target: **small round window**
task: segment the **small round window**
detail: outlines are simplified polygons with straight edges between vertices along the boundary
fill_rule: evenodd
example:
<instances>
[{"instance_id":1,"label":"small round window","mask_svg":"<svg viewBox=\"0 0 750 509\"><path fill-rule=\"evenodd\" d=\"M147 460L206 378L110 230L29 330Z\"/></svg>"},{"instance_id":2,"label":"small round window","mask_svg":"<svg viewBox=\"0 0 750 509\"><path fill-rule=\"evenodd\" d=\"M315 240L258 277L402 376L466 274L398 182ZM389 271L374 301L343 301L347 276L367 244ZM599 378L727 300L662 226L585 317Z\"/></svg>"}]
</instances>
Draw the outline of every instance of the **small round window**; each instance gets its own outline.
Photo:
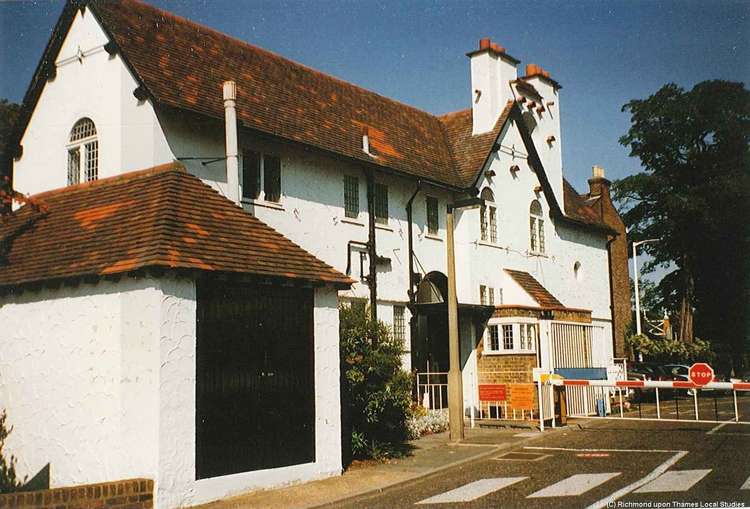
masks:
<instances>
[{"instance_id":1,"label":"small round window","mask_svg":"<svg viewBox=\"0 0 750 509\"><path fill-rule=\"evenodd\" d=\"M583 277L583 269L581 263L577 260L574 264L573 268L574 276L577 281L581 281Z\"/></svg>"}]
</instances>

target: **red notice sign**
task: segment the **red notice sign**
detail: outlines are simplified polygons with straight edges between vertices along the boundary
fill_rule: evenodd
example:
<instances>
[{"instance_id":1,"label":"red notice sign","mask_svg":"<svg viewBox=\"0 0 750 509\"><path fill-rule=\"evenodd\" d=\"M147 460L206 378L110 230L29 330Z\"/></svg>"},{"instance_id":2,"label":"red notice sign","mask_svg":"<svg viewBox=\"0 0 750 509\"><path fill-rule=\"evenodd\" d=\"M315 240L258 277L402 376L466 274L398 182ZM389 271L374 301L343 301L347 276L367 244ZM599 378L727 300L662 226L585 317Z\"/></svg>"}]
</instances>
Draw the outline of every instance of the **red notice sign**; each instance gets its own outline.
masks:
<instances>
[{"instance_id":1,"label":"red notice sign","mask_svg":"<svg viewBox=\"0 0 750 509\"><path fill-rule=\"evenodd\" d=\"M493 402L498 401L506 401L506 386L503 384L481 384L478 386L479 390L479 401L489 401Z\"/></svg>"},{"instance_id":2,"label":"red notice sign","mask_svg":"<svg viewBox=\"0 0 750 509\"><path fill-rule=\"evenodd\" d=\"M713 381L714 375L713 369L706 363L695 363L689 368L688 377L692 383L697 386L703 386Z\"/></svg>"}]
</instances>

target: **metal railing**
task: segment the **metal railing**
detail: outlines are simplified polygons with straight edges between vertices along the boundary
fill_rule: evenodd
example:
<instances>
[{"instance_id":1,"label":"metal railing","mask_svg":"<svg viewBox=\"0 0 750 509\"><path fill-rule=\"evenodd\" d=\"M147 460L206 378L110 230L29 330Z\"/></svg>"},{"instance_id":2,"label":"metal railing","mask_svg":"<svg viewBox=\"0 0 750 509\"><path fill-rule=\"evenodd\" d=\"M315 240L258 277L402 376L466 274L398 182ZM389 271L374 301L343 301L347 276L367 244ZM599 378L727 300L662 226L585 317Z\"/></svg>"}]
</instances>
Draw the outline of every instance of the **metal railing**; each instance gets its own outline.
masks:
<instances>
[{"instance_id":1,"label":"metal railing","mask_svg":"<svg viewBox=\"0 0 750 509\"><path fill-rule=\"evenodd\" d=\"M441 410L448 407L448 372L425 372L416 374L416 390L418 401L421 405L428 409L437 409Z\"/></svg>"}]
</instances>

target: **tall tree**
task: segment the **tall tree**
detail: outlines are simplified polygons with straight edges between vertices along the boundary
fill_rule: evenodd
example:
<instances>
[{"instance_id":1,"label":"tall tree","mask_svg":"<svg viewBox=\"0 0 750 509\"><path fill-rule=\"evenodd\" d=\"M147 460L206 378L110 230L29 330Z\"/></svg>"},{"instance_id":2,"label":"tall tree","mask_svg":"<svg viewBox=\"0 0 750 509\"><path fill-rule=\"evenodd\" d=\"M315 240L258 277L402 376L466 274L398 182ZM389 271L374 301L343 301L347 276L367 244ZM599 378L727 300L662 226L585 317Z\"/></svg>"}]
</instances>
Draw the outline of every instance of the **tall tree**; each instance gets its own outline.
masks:
<instances>
[{"instance_id":1,"label":"tall tree","mask_svg":"<svg viewBox=\"0 0 750 509\"><path fill-rule=\"evenodd\" d=\"M644 265L644 273L652 272L656 267L672 265L677 268L661 281L658 288L665 302L677 304L680 337L689 341L695 335L723 344L732 355L735 367L743 357L747 361L750 337L750 174L750 92L740 83L714 80L700 83L688 91L669 83L647 99L629 101L622 109L631 113L631 128L619 141L630 149L630 156L639 158L643 171L615 182L613 190L631 239L636 241L655 237L659 242L646 244L643 249L653 258Z\"/></svg>"},{"instance_id":2,"label":"tall tree","mask_svg":"<svg viewBox=\"0 0 750 509\"><path fill-rule=\"evenodd\" d=\"M20 105L10 102L6 99L0 99L0 192L10 192L10 181L12 165L12 159L10 143L14 128L20 112ZM5 200L0 199L0 214L9 207Z\"/></svg>"}]
</instances>

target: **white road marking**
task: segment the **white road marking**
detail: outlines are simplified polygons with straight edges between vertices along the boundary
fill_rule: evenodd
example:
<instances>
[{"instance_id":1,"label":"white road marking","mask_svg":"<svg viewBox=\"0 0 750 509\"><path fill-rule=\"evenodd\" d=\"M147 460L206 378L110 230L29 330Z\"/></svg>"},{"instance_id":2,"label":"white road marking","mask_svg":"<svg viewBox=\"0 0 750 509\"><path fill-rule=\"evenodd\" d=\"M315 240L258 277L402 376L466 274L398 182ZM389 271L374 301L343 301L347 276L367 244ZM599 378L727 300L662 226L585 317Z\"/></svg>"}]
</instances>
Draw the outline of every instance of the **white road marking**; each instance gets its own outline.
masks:
<instances>
[{"instance_id":1,"label":"white road marking","mask_svg":"<svg viewBox=\"0 0 750 509\"><path fill-rule=\"evenodd\" d=\"M750 490L750 477L748 477L748 478L740 488L740 490Z\"/></svg>"},{"instance_id":2,"label":"white road marking","mask_svg":"<svg viewBox=\"0 0 750 509\"><path fill-rule=\"evenodd\" d=\"M421 504L432 504L449 503L470 502L493 492L526 479L529 477L507 477L505 478L492 478L475 481L460 487L418 502L414 505Z\"/></svg>"},{"instance_id":3,"label":"white road marking","mask_svg":"<svg viewBox=\"0 0 750 509\"><path fill-rule=\"evenodd\" d=\"M649 474L643 478L637 481L590 505L587 509L600 509L608 507L620 498L626 495L655 479L681 459L688 454L688 451L677 451L672 457L657 467ZM644 453L649 451L640 451ZM667 451L671 453L676 451ZM658 451L661 452L668 452L666 451Z\"/></svg>"},{"instance_id":4,"label":"white road marking","mask_svg":"<svg viewBox=\"0 0 750 509\"><path fill-rule=\"evenodd\" d=\"M515 437L533 437L540 436L540 432L521 432L523 433L519 433L512 435Z\"/></svg>"},{"instance_id":5,"label":"white road marking","mask_svg":"<svg viewBox=\"0 0 750 509\"><path fill-rule=\"evenodd\" d=\"M718 424L710 430L706 432L707 435L711 435L723 427L732 422L733 421L727 421Z\"/></svg>"},{"instance_id":6,"label":"white road marking","mask_svg":"<svg viewBox=\"0 0 750 509\"><path fill-rule=\"evenodd\" d=\"M527 498L574 496L580 495L609 480L621 474L620 472L615 472L611 473L587 474L576 474L554 484L540 490L528 496Z\"/></svg>"},{"instance_id":7,"label":"white road marking","mask_svg":"<svg viewBox=\"0 0 750 509\"><path fill-rule=\"evenodd\" d=\"M580 448L545 447L537 446L525 446L524 449L543 450L572 451L570 452L623 452L646 453L669 453L684 452L679 450L646 449L602 449Z\"/></svg>"},{"instance_id":8,"label":"white road marking","mask_svg":"<svg viewBox=\"0 0 750 509\"><path fill-rule=\"evenodd\" d=\"M672 492L686 491L710 473L712 469L700 469L694 470L668 471L652 481L633 492L637 493Z\"/></svg>"}]
</instances>

